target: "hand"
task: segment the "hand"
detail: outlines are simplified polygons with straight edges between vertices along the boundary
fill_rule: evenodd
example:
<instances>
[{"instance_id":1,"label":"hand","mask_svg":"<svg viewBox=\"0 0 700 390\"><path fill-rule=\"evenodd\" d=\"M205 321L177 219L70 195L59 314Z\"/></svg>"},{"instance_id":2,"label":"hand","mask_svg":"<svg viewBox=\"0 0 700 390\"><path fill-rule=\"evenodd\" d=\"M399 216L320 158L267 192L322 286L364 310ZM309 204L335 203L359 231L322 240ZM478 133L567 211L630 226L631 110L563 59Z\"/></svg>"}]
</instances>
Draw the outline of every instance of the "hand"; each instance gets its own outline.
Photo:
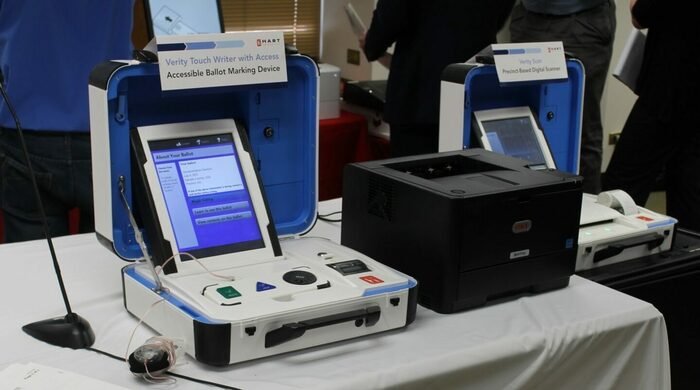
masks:
<instances>
[{"instance_id":1,"label":"hand","mask_svg":"<svg viewBox=\"0 0 700 390\"><path fill-rule=\"evenodd\" d=\"M642 29L643 28L639 22L636 19L632 13L631 20L632 24L635 28L640 29ZM630 11L632 11L637 1L638 0L629 0L630 7Z\"/></svg>"},{"instance_id":2,"label":"hand","mask_svg":"<svg viewBox=\"0 0 700 390\"><path fill-rule=\"evenodd\" d=\"M391 66L392 56L391 54L385 52L383 56L378 59L377 61L385 67L385 68L390 69Z\"/></svg>"},{"instance_id":3,"label":"hand","mask_svg":"<svg viewBox=\"0 0 700 390\"><path fill-rule=\"evenodd\" d=\"M364 50L366 37L366 32L364 32L358 37L358 41L359 43L360 49Z\"/></svg>"}]
</instances>

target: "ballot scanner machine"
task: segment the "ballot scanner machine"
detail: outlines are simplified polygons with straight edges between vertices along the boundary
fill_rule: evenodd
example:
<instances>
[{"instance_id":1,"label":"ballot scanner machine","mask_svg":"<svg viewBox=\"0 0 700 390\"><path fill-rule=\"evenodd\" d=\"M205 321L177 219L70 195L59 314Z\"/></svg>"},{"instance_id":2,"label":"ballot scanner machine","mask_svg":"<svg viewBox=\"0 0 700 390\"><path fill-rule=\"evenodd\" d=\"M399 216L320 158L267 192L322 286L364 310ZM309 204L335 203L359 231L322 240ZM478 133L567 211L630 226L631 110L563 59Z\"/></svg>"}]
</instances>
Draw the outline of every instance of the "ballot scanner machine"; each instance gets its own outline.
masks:
<instances>
[{"instance_id":1,"label":"ballot scanner machine","mask_svg":"<svg viewBox=\"0 0 700 390\"><path fill-rule=\"evenodd\" d=\"M568 79L504 83L499 81L495 67L489 57L478 56L471 63L450 65L443 74L441 94L440 150L456 150L472 147L478 147L530 161L530 169L557 169L573 173L578 172L580 154L581 118L584 74L580 61L571 59L566 60ZM598 196L583 194L576 271L602 266L670 250L676 220L636 205L630 196L619 190L604 193Z\"/></svg>"},{"instance_id":2,"label":"ballot scanner machine","mask_svg":"<svg viewBox=\"0 0 700 390\"><path fill-rule=\"evenodd\" d=\"M578 242L579 246L577 257L576 272L581 271L664 252L671 249L677 220L673 218L647 209L635 204L634 200L626 193L620 190L604 191L598 195L584 194L582 201L582 209Z\"/></svg>"},{"instance_id":3,"label":"ballot scanner machine","mask_svg":"<svg viewBox=\"0 0 700 390\"><path fill-rule=\"evenodd\" d=\"M122 268L125 309L165 336L184 340L185 352L206 364L225 365L407 326L415 318L416 280L389 268L356 251L321 238L299 238L312 227L316 217L317 196L318 68L311 59L296 54L286 58L288 82L172 91L161 91L157 64L109 62L99 65L91 74L90 93L96 233L100 242L120 257L137 261Z\"/></svg>"},{"instance_id":4,"label":"ballot scanner machine","mask_svg":"<svg viewBox=\"0 0 700 390\"><path fill-rule=\"evenodd\" d=\"M553 161L536 161L540 165L544 164L551 169L555 164L558 170L578 174L579 165L584 82L585 76L583 66L579 60L566 59L567 78L563 79L500 83L492 57L479 55L470 62L448 65L443 72L441 84L439 151L459 150L473 147L500 147L505 154L521 157L523 147L529 145L530 139L517 138L507 130L518 123L513 118L525 119L534 123L535 132L526 136L546 139ZM492 126L484 129L475 119L475 114L482 119L481 124L486 123ZM511 115L506 115L507 110L514 110Z\"/></svg>"}]
</instances>

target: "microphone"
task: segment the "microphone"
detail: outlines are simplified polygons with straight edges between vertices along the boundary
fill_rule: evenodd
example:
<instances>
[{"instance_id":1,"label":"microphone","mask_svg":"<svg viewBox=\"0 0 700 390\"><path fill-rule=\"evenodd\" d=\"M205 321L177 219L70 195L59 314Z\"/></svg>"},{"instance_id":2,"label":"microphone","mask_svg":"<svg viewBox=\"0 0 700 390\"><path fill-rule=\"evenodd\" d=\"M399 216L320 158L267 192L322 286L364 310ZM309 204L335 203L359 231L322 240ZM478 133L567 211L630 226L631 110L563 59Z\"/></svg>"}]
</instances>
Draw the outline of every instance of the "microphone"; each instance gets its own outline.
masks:
<instances>
[{"instance_id":1,"label":"microphone","mask_svg":"<svg viewBox=\"0 0 700 390\"><path fill-rule=\"evenodd\" d=\"M13 117L29 172L29 176L38 205L41 219L43 223L43 229L49 248L54 268L67 312L65 316L40 321L28 324L22 327L24 332L37 339L58 346L79 349L90 347L95 342L95 335L89 323L77 314L72 311L68 298L52 241L46 215L25 141L19 119L11 103L8 95L4 87L4 77L0 68L0 92L12 117Z\"/></svg>"}]
</instances>

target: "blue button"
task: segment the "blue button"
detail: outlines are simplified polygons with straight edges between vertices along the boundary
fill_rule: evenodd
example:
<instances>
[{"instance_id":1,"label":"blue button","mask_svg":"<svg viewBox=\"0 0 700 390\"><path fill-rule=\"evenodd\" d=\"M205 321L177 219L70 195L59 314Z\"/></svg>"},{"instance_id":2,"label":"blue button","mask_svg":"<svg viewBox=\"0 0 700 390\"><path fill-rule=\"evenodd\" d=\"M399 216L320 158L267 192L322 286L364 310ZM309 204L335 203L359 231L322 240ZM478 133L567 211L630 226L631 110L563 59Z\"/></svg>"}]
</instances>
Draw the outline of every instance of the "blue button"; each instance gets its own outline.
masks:
<instances>
[{"instance_id":1,"label":"blue button","mask_svg":"<svg viewBox=\"0 0 700 390\"><path fill-rule=\"evenodd\" d=\"M257 292L264 291L276 288L276 286L268 284L261 282L257 282L256 286L256 290Z\"/></svg>"},{"instance_id":2,"label":"blue button","mask_svg":"<svg viewBox=\"0 0 700 390\"><path fill-rule=\"evenodd\" d=\"M570 239L566 239L565 243L565 247L566 249L570 249L573 248L574 242L572 238L568 238Z\"/></svg>"}]
</instances>

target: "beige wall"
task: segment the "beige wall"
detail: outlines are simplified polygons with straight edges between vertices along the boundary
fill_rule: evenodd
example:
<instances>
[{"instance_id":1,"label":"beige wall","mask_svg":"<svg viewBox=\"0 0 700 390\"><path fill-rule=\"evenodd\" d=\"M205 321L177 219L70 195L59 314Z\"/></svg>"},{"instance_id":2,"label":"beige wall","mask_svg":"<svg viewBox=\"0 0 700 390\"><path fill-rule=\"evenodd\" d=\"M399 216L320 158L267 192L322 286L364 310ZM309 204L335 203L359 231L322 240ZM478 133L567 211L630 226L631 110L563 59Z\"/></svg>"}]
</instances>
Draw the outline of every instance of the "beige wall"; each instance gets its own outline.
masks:
<instances>
[{"instance_id":1,"label":"beige wall","mask_svg":"<svg viewBox=\"0 0 700 390\"><path fill-rule=\"evenodd\" d=\"M601 104L604 135L603 144L603 171L606 168L615 147L608 144L609 134L620 132L637 97L630 90L617 80L610 75L616 64L625 43L632 29L629 6L628 0L617 0L617 27L615 39L613 55L609 74Z\"/></svg>"},{"instance_id":2,"label":"beige wall","mask_svg":"<svg viewBox=\"0 0 700 390\"><path fill-rule=\"evenodd\" d=\"M362 53L360 57L360 65L349 64L346 60L346 54L348 49L360 50L358 41L350 26L344 10L345 4L351 3L367 27L369 27L376 0L323 0L322 33L323 37L321 61L340 67L341 71L341 77L353 80L371 80L386 79L389 71L377 62L369 63Z\"/></svg>"}]
</instances>

